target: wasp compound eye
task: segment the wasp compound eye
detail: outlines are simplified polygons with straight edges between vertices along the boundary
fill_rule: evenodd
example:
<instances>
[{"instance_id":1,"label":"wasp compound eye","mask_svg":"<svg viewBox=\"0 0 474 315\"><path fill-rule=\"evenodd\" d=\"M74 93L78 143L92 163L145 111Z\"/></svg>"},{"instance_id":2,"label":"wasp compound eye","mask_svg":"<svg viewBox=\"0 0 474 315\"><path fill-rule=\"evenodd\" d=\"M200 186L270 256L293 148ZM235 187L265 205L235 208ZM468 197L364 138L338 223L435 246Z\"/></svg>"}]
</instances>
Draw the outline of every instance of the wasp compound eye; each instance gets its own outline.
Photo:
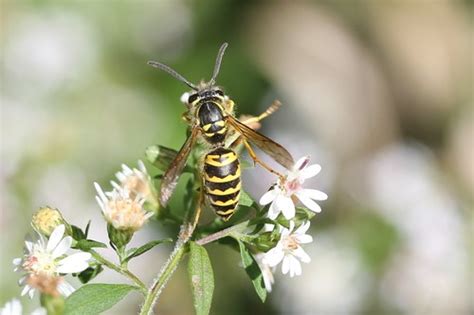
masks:
<instances>
[{"instance_id":1,"label":"wasp compound eye","mask_svg":"<svg viewBox=\"0 0 474 315\"><path fill-rule=\"evenodd\" d=\"M197 99L198 98L198 94L194 93L195 94L191 94L188 99L188 103L190 104L194 103Z\"/></svg>"}]
</instances>

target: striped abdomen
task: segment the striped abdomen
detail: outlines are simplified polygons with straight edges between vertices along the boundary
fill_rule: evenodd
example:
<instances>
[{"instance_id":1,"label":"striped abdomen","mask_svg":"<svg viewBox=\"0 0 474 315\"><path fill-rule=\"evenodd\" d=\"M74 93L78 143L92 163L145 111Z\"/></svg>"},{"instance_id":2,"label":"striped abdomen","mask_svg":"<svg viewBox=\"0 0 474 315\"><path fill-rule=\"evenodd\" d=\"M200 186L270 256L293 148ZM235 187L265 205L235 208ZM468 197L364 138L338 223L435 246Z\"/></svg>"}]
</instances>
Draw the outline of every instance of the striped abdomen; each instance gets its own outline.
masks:
<instances>
[{"instance_id":1,"label":"striped abdomen","mask_svg":"<svg viewBox=\"0 0 474 315\"><path fill-rule=\"evenodd\" d=\"M206 154L204 162L204 178L206 193L210 202L210 203L220 217L226 221L232 216L237 206L239 201L241 185L240 176L241 172L240 165L237 155L232 150L220 147Z\"/></svg>"}]
</instances>

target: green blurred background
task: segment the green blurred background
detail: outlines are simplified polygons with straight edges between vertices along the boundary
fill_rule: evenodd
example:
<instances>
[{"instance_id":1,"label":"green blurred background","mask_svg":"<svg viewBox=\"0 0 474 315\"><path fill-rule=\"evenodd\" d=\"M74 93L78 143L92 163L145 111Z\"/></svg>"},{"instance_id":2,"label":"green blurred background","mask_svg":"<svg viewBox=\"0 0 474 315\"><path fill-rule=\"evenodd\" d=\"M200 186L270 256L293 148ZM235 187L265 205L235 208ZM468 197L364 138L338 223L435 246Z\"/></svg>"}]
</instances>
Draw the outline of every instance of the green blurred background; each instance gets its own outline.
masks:
<instances>
[{"instance_id":1,"label":"green blurred background","mask_svg":"<svg viewBox=\"0 0 474 315\"><path fill-rule=\"evenodd\" d=\"M0 304L20 293L10 260L20 256L32 213L42 204L59 207L67 219L83 227L91 217L93 238L106 240L103 218L94 200L93 181L106 185L123 162L135 167L137 159L144 159L144 149L154 142L178 149L185 138L185 125L179 118L185 107L178 101L186 86L145 64L151 59L168 63L193 82L210 77L217 49L225 41L230 42L218 81L237 104L239 113L258 114L277 97L285 105L264 123L263 132L287 147L297 158L310 153L313 162L323 165L322 174L308 185L323 190L331 196L311 226L315 241L307 249L313 261L303 267L303 276L290 279L277 271L276 285L267 303L261 304L239 263L239 254L224 246L209 245L217 285L211 314L473 314L473 194L474 185L473 146L474 126L473 103L473 10L472 1L257 1L3 1L2 5L1 168L1 214ZM192 302L184 263L164 291L157 308L159 314L192 314ZM131 269L150 282L172 249L167 244L131 264ZM244 187L258 198L272 181L272 177L259 169L245 173ZM153 222L134 237L134 244L176 234L176 230ZM132 294L107 314L131 314L139 310L140 296ZM106 271L95 282L119 282L124 280ZM213 219L210 210L202 220Z\"/></svg>"}]
</instances>

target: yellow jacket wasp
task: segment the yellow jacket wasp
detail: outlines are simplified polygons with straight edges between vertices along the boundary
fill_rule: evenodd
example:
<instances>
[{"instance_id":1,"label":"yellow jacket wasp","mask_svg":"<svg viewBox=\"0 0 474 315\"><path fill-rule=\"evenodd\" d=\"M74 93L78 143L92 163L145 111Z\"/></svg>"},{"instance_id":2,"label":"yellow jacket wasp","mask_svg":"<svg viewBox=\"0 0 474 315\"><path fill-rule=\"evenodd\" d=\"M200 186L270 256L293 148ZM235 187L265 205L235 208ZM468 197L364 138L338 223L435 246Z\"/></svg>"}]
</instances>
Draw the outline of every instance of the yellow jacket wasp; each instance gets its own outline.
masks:
<instances>
[{"instance_id":1,"label":"yellow jacket wasp","mask_svg":"<svg viewBox=\"0 0 474 315\"><path fill-rule=\"evenodd\" d=\"M292 156L286 149L272 140L252 129L247 125L257 122L270 115L279 107L279 101L275 102L263 113L257 117L253 117L241 122L234 115L234 103L215 83L225 50L229 44L225 43L219 49L211 79L207 82L202 82L196 86L167 65L154 61L149 61L148 64L166 72L185 84L193 90L184 99L187 109L183 116L190 128L190 135L185 142L165 173L162 178L159 200L162 206L166 206L175 188L180 175L185 167L187 159L197 139L201 136L209 148L202 161L202 185L204 193L217 214L224 220L228 220L233 214L238 204L241 188L241 169L238 155L234 149L238 144L243 143L252 159L271 172L282 176L264 163L258 159L250 144L255 145L284 167L290 169L294 163ZM232 137L236 133L237 137ZM227 143L230 138L231 143Z\"/></svg>"}]
</instances>

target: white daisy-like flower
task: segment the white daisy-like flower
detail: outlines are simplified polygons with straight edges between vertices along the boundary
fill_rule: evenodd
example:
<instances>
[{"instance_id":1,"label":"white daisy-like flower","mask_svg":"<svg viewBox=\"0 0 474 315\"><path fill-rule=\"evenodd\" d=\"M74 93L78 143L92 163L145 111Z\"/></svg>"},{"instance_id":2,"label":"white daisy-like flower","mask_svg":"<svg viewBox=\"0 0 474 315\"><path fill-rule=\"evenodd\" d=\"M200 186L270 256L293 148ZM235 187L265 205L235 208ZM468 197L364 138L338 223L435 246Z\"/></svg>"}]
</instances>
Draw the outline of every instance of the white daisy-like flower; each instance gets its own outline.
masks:
<instances>
[{"instance_id":1,"label":"white daisy-like flower","mask_svg":"<svg viewBox=\"0 0 474 315\"><path fill-rule=\"evenodd\" d=\"M5 304L3 308L0 309L0 315L22 315L23 313L22 306L19 300L17 299L12 299ZM36 309L30 314L33 315L45 315L47 314L46 309L45 309L41 307Z\"/></svg>"},{"instance_id":2,"label":"white daisy-like flower","mask_svg":"<svg viewBox=\"0 0 474 315\"><path fill-rule=\"evenodd\" d=\"M38 289L43 292L47 291L50 293L59 292L67 297L75 289L63 279L62 275L81 272L89 266L88 261L91 257L91 253L79 252L68 255L67 252L71 249L72 237L68 236L64 237L65 225L59 225L52 232L48 240L42 235L38 233L39 239L35 242L29 241L25 241L25 253L23 257L14 259L15 271L23 271L27 274L18 282L24 287L21 294L22 296L27 294L32 298L36 289Z\"/></svg>"},{"instance_id":3,"label":"white daisy-like flower","mask_svg":"<svg viewBox=\"0 0 474 315\"><path fill-rule=\"evenodd\" d=\"M254 255L254 257L261 271L263 277L265 288L267 292L271 292L272 290L272 286L274 282L274 278L273 271L274 273L274 268L272 268L266 263L264 261L265 254L263 253L259 253Z\"/></svg>"},{"instance_id":4,"label":"white daisy-like flower","mask_svg":"<svg viewBox=\"0 0 474 315\"><path fill-rule=\"evenodd\" d=\"M121 230L136 231L140 229L153 214L154 213L143 210L143 204L147 200L140 195L137 195L132 199L127 189L115 189L111 192L104 193L101 187L97 183L93 183L97 191L98 195L96 199L100 207L107 222L113 225L114 229Z\"/></svg>"},{"instance_id":5,"label":"white daisy-like flower","mask_svg":"<svg viewBox=\"0 0 474 315\"><path fill-rule=\"evenodd\" d=\"M138 162L138 169L134 168L132 169L126 165L122 163L122 170L116 173L116 176L119 182L111 181L112 186L116 189L120 191L121 190L128 191L130 199L134 199L138 196L146 199L150 197L152 193L151 183L151 179L147 171L143 162L140 159Z\"/></svg>"},{"instance_id":6,"label":"white daisy-like flower","mask_svg":"<svg viewBox=\"0 0 474 315\"><path fill-rule=\"evenodd\" d=\"M280 240L275 247L268 251L263 258L263 262L270 267L275 267L282 261L282 273L285 274L290 273L290 277L301 275L302 271L300 262L309 263L311 259L301 246L303 244L311 243L313 240L311 235L305 234L310 226L310 222L308 221L300 226L299 228L293 231L295 226L294 222L290 221L290 229L282 228Z\"/></svg>"},{"instance_id":7,"label":"white daisy-like flower","mask_svg":"<svg viewBox=\"0 0 474 315\"><path fill-rule=\"evenodd\" d=\"M309 157L306 156L298 160L291 171L283 178L280 178L276 184L267 192L263 195L259 201L261 205L266 205L271 203L268 214L269 219L276 219L280 212L282 212L285 218L289 220L295 217L295 208L296 198L300 200L309 210L320 213L322 208L313 200L326 200L328 196L324 193L318 190L312 189L306 189L302 187L303 183L308 179L317 175L321 171L321 166L317 164L309 165Z\"/></svg>"}]
</instances>

